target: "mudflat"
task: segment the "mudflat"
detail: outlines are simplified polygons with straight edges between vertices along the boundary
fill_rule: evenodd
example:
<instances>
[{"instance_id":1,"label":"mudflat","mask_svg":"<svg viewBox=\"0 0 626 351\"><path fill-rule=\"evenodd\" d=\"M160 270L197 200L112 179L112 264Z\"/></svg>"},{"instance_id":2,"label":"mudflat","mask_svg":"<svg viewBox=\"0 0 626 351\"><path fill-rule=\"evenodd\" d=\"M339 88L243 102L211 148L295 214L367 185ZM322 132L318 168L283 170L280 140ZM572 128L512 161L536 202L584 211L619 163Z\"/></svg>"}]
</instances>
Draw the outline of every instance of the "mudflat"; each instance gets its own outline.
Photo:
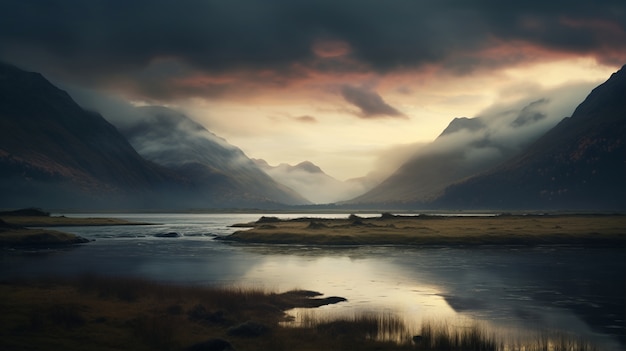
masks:
<instances>
[{"instance_id":1,"label":"mudflat","mask_svg":"<svg viewBox=\"0 0 626 351\"><path fill-rule=\"evenodd\" d=\"M235 227L246 227L250 229L238 231L222 240L240 242L274 244L347 245L545 245L626 246L626 215L511 215L483 216L439 216L429 215L399 216L386 213L377 217L362 217L354 215L341 219L315 218L281 219L274 217L263 217L252 223L236 224Z\"/></svg>"}]
</instances>

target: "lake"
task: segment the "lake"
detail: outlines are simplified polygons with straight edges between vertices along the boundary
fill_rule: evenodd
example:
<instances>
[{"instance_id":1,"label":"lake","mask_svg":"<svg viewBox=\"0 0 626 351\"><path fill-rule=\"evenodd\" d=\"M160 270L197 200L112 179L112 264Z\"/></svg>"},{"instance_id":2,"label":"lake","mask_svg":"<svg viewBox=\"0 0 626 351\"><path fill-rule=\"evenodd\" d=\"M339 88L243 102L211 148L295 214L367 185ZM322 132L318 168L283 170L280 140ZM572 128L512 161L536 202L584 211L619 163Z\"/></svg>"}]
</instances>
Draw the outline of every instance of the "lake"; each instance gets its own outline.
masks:
<instances>
[{"instance_id":1,"label":"lake","mask_svg":"<svg viewBox=\"0 0 626 351\"><path fill-rule=\"evenodd\" d=\"M549 330L563 331L589 339L607 350L620 350L626 347L625 327L626 303L626 252L624 248L538 247L399 247L395 246L355 247L272 246L228 243L214 239L239 230L228 226L237 223L256 221L263 214L70 214L75 217L112 217L157 224L142 226L95 227L64 227L56 229L77 234L96 241L78 247L50 250L2 250L0 278L63 276L90 273L115 276L138 277L165 282L201 285L253 286L275 291L283 291L296 288L319 291L327 296L343 296L349 301L313 310L292 310L296 322L312 313L323 316L352 315L358 313L387 313L399 316L416 331L423 320L433 320L462 325L472 320L513 338ZM349 214L270 214L281 218L312 217L347 217ZM158 237L172 232L179 233L180 237Z\"/></svg>"}]
</instances>

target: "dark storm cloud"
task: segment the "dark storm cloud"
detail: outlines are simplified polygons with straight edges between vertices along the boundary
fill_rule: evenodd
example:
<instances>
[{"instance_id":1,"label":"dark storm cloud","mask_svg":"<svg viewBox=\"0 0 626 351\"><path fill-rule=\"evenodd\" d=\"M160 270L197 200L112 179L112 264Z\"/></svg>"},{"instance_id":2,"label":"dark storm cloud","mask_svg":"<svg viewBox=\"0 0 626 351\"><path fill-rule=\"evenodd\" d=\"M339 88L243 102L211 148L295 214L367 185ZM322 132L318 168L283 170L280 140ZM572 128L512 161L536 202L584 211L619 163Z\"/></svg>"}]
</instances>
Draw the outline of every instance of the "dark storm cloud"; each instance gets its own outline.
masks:
<instances>
[{"instance_id":1,"label":"dark storm cloud","mask_svg":"<svg viewBox=\"0 0 626 351\"><path fill-rule=\"evenodd\" d=\"M355 87L346 85L341 88L341 94L346 101L352 104L360 109L360 113L359 116L365 118L386 117L406 117L405 115L384 101L379 94L366 88Z\"/></svg>"},{"instance_id":2,"label":"dark storm cloud","mask_svg":"<svg viewBox=\"0 0 626 351\"><path fill-rule=\"evenodd\" d=\"M306 70L294 69L302 66L317 70L348 70L366 67L381 72L430 64L439 64L458 72L467 72L484 66L504 65L525 60L524 52L486 55L484 51L505 43L521 43L567 54L592 55L604 62L621 65L626 58L626 6L622 0L582 1L542 1L507 2L491 0L391 1L359 0L334 1L250 0L213 1L119 0L5 0L0 3L0 59L26 63L38 69L57 71L73 79L92 80L95 84L139 71L156 60L165 58L181 62L197 71L210 73L246 70L271 70L290 77L306 74ZM326 58L327 51L314 50L325 40L343 45L339 51L360 65L351 65L334 57ZM132 76L140 81L139 90L154 86L151 80L163 75L166 80L173 72L168 71ZM155 94L168 95L157 87Z\"/></svg>"}]
</instances>

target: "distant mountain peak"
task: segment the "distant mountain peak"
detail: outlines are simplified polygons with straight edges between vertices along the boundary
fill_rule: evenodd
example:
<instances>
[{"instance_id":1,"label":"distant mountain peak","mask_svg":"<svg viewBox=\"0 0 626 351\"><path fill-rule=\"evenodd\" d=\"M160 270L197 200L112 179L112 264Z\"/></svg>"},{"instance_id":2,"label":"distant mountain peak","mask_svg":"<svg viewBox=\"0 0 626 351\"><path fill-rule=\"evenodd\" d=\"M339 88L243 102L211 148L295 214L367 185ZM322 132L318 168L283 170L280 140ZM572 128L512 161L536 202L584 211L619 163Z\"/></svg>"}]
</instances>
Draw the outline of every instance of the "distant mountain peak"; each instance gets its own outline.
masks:
<instances>
[{"instance_id":1,"label":"distant mountain peak","mask_svg":"<svg viewBox=\"0 0 626 351\"><path fill-rule=\"evenodd\" d=\"M476 131L481 129L485 127L484 122L480 118L476 117L472 118L464 117L455 117L449 124L440 135L440 137L446 135L452 134L458 132L462 130L472 131Z\"/></svg>"},{"instance_id":2,"label":"distant mountain peak","mask_svg":"<svg viewBox=\"0 0 626 351\"><path fill-rule=\"evenodd\" d=\"M286 172L290 172L301 171L314 174L326 174L321 168L310 161L305 161L301 162L294 166L287 163L281 163L276 166L272 166L266 161L262 159L252 159L257 166L265 170L280 169Z\"/></svg>"},{"instance_id":3,"label":"distant mountain peak","mask_svg":"<svg viewBox=\"0 0 626 351\"><path fill-rule=\"evenodd\" d=\"M268 162L263 159L258 159L252 158L251 160L259 167L262 169L268 168L271 167L268 163Z\"/></svg>"},{"instance_id":4,"label":"distant mountain peak","mask_svg":"<svg viewBox=\"0 0 626 351\"><path fill-rule=\"evenodd\" d=\"M332 177L324 172L321 168L310 161L303 161L294 166L284 163L274 166L269 165L265 160L259 159L254 159L255 164L263 170L276 181L285 185L295 190L314 203L319 204L332 203L346 199L351 198L368 190L376 184L367 178L343 182Z\"/></svg>"},{"instance_id":5,"label":"distant mountain peak","mask_svg":"<svg viewBox=\"0 0 626 351\"><path fill-rule=\"evenodd\" d=\"M320 167L309 161L304 161L293 167L297 169L303 170L310 173L324 173Z\"/></svg>"},{"instance_id":6,"label":"distant mountain peak","mask_svg":"<svg viewBox=\"0 0 626 351\"><path fill-rule=\"evenodd\" d=\"M520 153L490 170L447 187L442 197L436 200L436 206L459 208L510 208L598 210L623 211L626 207L626 166L626 144L623 139L626 134L626 65L603 83L596 87L576 108L571 117L564 119Z\"/></svg>"}]
</instances>

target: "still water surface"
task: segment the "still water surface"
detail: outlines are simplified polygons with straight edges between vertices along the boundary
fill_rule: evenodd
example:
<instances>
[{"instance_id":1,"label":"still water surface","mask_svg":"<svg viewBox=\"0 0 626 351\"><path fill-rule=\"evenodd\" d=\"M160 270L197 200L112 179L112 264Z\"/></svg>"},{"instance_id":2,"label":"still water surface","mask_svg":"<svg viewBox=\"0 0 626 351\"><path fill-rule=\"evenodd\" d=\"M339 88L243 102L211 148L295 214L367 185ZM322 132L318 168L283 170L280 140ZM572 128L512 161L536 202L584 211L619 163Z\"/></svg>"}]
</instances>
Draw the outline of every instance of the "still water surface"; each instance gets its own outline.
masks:
<instances>
[{"instance_id":1,"label":"still water surface","mask_svg":"<svg viewBox=\"0 0 626 351\"><path fill-rule=\"evenodd\" d=\"M522 331L530 333L546 330L561 330L590 339L609 351L626 348L625 328L626 302L626 251L622 248L538 247L431 247L427 248L383 246L373 247L325 247L234 244L213 239L235 232L229 225L257 220L262 214L109 214L105 216L154 223L146 226L92 227L58 228L96 241L74 248L46 251L2 251L0 278L52 276L91 273L106 275L139 277L166 282L205 285L227 285L250 286L280 291L297 288L320 291L327 296L341 296L347 298L346 302L309 311L295 310L291 312L295 317L312 313L324 316L347 315L364 312L396 314L416 330L422 320L445 320L453 324L477 321L502 333ZM282 218L309 217L346 217L348 214L294 214L274 215ZM181 237L165 238L157 235L172 232L180 233ZM103 215L79 215L93 218Z\"/></svg>"}]
</instances>

